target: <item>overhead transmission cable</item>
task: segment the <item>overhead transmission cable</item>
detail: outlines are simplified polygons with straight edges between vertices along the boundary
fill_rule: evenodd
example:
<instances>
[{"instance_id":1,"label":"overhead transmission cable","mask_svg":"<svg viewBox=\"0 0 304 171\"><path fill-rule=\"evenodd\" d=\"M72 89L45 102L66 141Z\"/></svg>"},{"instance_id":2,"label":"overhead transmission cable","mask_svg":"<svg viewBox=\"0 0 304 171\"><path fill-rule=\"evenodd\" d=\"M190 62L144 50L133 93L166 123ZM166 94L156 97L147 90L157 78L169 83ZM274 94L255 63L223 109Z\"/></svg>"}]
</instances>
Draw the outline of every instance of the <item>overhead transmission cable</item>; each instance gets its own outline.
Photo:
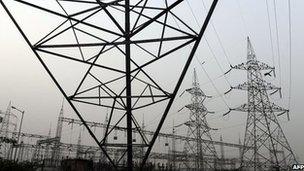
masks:
<instances>
[{"instance_id":1,"label":"overhead transmission cable","mask_svg":"<svg viewBox=\"0 0 304 171\"><path fill-rule=\"evenodd\" d=\"M216 91L218 95L217 99L220 96L223 101L225 105L228 109L230 109L229 105L223 97L224 93L222 96L220 92L213 81L210 76L202 65L201 60L200 62L198 58L195 54L196 61L197 60L205 74L206 74L209 81L209 82L203 84L211 83L214 88ZM210 45L205 37L204 37L207 43L209 49L213 55L214 59L215 58L218 65L221 70L224 74L222 75L215 79L221 78L219 77L225 76L223 69L219 63L213 51L212 50ZM212 23L214 31L215 31L218 39L221 45L221 47L223 50L225 56L229 64L231 65L231 63L225 50L217 32L213 24L214 23ZM188 5L190 8L192 15L194 18L197 25L199 26L198 21L188 1L186 1ZM155 121L157 117L155 117L152 121L146 124L147 127L153 124ZM178 28L181 29L175 18L173 16L173 19L175 22ZM228 81L226 77L225 78L226 80L230 87L231 87L231 85L229 81ZM172 114L172 116L178 113L180 110L179 111ZM206 6L203 3L204 7Z\"/></svg>"},{"instance_id":2,"label":"overhead transmission cable","mask_svg":"<svg viewBox=\"0 0 304 171\"><path fill-rule=\"evenodd\" d=\"M290 73L289 78L289 91L288 104L288 108L290 111L291 101L291 96L292 80L292 33L291 16L291 2L292 1L288 0L288 17L289 33L289 75Z\"/></svg>"},{"instance_id":3,"label":"overhead transmission cable","mask_svg":"<svg viewBox=\"0 0 304 171\"><path fill-rule=\"evenodd\" d=\"M214 82L213 81L210 76L205 69L202 63L198 58L196 54L195 57L202 69L206 75L208 79L209 80L216 91L219 97L221 97L221 98L228 109L230 109L229 105L228 104L221 94L217 87L216 87ZM219 67L224 74L223 68L219 64L219 63L214 53L211 48L211 47L206 38L205 36L204 38L207 44L209 49L216 61ZM196 16L195 16L192 8L188 1L189 0L186 0L187 3L191 11L191 13L193 17L194 18L197 25L199 26L198 20L197 20ZM226 82L228 83L230 87L232 87L230 83L226 77L225 78Z\"/></svg>"},{"instance_id":4,"label":"overhead transmission cable","mask_svg":"<svg viewBox=\"0 0 304 171\"><path fill-rule=\"evenodd\" d=\"M225 105L229 110L230 108L228 104L224 98L222 98L224 97L219 94L221 94L218 89L215 85L215 84L211 78L210 76L205 69L203 65L199 60L197 56L195 54L195 57L199 63L201 67L201 68L204 72L214 88L219 96L220 96Z\"/></svg>"},{"instance_id":5,"label":"overhead transmission cable","mask_svg":"<svg viewBox=\"0 0 304 171\"><path fill-rule=\"evenodd\" d=\"M221 94L217 87L216 88L215 84L208 73L207 72L203 66L203 65L196 55L195 56L196 60L197 60L201 67L201 68L207 76L207 77L209 81L212 85L216 91L219 97L221 97L222 100L227 108L230 110L230 108L228 104ZM190 8L192 15L193 16L195 20L197 25L199 25L198 22L198 21L188 1L186 1L188 5ZM211 54L213 51L211 49L211 48L206 38L204 37L207 43L209 50L210 48ZM215 56L212 56L216 59L217 63L222 71L223 73L223 71L216 58L214 53L212 54ZM231 85L229 81L228 81L226 77L225 78L226 80L230 87L231 87ZM178 27L179 27L178 23L175 21Z\"/></svg>"},{"instance_id":6,"label":"overhead transmission cable","mask_svg":"<svg viewBox=\"0 0 304 171\"><path fill-rule=\"evenodd\" d=\"M241 10L241 5L239 1L240 0L236 0L236 2L238 5L238 7L241 18L242 24L243 22L244 33L247 38L247 36L251 37L250 33L247 27L243 13L242 8Z\"/></svg>"},{"instance_id":7,"label":"overhead transmission cable","mask_svg":"<svg viewBox=\"0 0 304 171\"><path fill-rule=\"evenodd\" d=\"M215 85L213 81L202 65L202 64L199 60L197 56L195 54L195 58L197 59L208 78L209 80L209 82L203 84L206 84L210 82L216 91L218 95L217 99L218 97L222 97L221 98L225 104L228 109L230 109L230 108L227 103L223 97L226 94L221 94L218 89ZM195 20L197 25L199 26L197 18L196 18L190 5L187 0L187 2L192 12L192 14ZM152 121L145 125L147 126L147 127L153 124L158 117L159 116L155 117ZM175 18L173 16L173 19L178 28L181 29ZM176 114L182 110L178 110L180 111L173 113L173 115L172 116ZM229 85L231 86L231 85L228 80L226 80ZM230 62L228 58L228 55L227 58L230 65ZM222 69L220 65L218 64L220 63L217 63L221 69ZM224 74L219 77L221 77L225 75L225 72ZM212 47L208 46L210 50L212 49L210 48ZM225 49L222 50L225 51ZM215 55L214 56L216 59ZM223 47L222 45L221 47ZM218 79L217 77L216 79ZM214 28L215 30L215 27ZM219 40L220 42L220 39Z\"/></svg>"},{"instance_id":8,"label":"overhead transmission cable","mask_svg":"<svg viewBox=\"0 0 304 171\"><path fill-rule=\"evenodd\" d=\"M276 33L276 38L277 36L276 40L277 46L278 59L279 75L279 83L280 87L282 86L282 82L281 67L281 60L280 49L279 34L278 26L277 15L277 9L276 0L273 0L274 10L275 23Z\"/></svg>"},{"instance_id":9,"label":"overhead transmission cable","mask_svg":"<svg viewBox=\"0 0 304 171\"><path fill-rule=\"evenodd\" d=\"M273 42L272 31L270 19L270 14L268 0L265 0L266 4L267 14L268 23L269 31L269 35L271 48L272 56L272 60L273 66L275 66L275 62L274 55L275 57L274 52L274 47Z\"/></svg>"},{"instance_id":10,"label":"overhead transmission cable","mask_svg":"<svg viewBox=\"0 0 304 171\"><path fill-rule=\"evenodd\" d=\"M220 64L209 42L206 37L205 35L204 37L203 37L206 42L207 46L216 62L224 76L225 80L228 84L230 87L228 88L232 87L231 83L230 83L225 74L225 72L223 68ZM195 22L196 22L197 26L199 26L199 23L189 2L187 1L189 0L186 0L187 3L193 17ZM222 45L221 47L222 49L230 66L231 66L231 64L229 60L228 61L228 56L226 56L227 54L224 48L223 47ZM213 21L210 21L211 25L213 25L213 28L216 33L216 30L212 22ZM202 0L203 5L205 8L206 10L206 8L203 1ZM217 37L219 40L221 42L219 38L220 37Z\"/></svg>"},{"instance_id":11,"label":"overhead transmission cable","mask_svg":"<svg viewBox=\"0 0 304 171\"><path fill-rule=\"evenodd\" d=\"M223 44L218 33L212 20L211 18L210 23L216 35L218 41L226 59L230 66L231 65L232 65L229 59L228 53L227 52L223 45ZM205 10L207 10L207 8L204 2L204 0L202 0L202 3ZM191 9L191 7L188 1L187 2L190 7Z\"/></svg>"}]
</instances>

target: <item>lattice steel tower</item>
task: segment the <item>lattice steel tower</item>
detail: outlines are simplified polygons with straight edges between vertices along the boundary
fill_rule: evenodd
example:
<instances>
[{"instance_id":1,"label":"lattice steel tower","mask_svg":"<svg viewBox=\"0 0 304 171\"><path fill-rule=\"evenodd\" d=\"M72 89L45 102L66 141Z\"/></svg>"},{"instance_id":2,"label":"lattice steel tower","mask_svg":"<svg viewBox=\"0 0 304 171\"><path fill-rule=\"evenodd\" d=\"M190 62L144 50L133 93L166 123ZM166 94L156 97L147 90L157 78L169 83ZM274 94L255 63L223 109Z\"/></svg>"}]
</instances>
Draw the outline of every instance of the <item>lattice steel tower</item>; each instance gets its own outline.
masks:
<instances>
[{"instance_id":1,"label":"lattice steel tower","mask_svg":"<svg viewBox=\"0 0 304 171\"><path fill-rule=\"evenodd\" d=\"M263 70L267 71L264 76L274 73L274 68L262 62L258 61L250 40L247 37L247 62L231 67L234 69L238 69L247 71L247 82L231 88L236 89L245 90L248 94L248 102L245 104L233 109L234 110L248 113L244 141L244 146L247 148L243 148L241 156L241 163L240 168L243 170L253 169L254 171L267 170L288 170L288 166L291 167L291 164L296 162L295 156L286 138L278 121L276 114L279 116L286 113L288 117L288 110L281 107L270 101L268 91L273 91L270 93L280 92L280 88L273 85L265 81L262 74Z\"/></svg>"},{"instance_id":2,"label":"lattice steel tower","mask_svg":"<svg viewBox=\"0 0 304 171\"><path fill-rule=\"evenodd\" d=\"M189 121L183 123L188 127L187 136L192 137L196 139L196 141L190 142L186 142L184 148L184 153L188 156L195 156L195 161L191 161L190 157L186 157L189 158L185 160L187 168L194 168L198 171L212 169L217 168L214 162L218 159L215 147L213 143L205 143L202 139L212 140L210 131L215 129L211 128L208 123L206 117L208 113L210 113L204 105L204 101L207 97L201 89L200 89L196 71L195 72L195 68L194 71L192 87L185 91L192 95L191 99L192 103L185 106L186 108L190 110Z\"/></svg>"},{"instance_id":3,"label":"lattice steel tower","mask_svg":"<svg viewBox=\"0 0 304 171\"><path fill-rule=\"evenodd\" d=\"M11 102L9 102L9 104L7 108L5 113L0 113L4 115L2 119L1 125L0 134L0 140L2 140L0 144L0 157L8 159L9 158L9 154L11 145L7 142L4 141L7 140L11 137L9 136L10 126L11 106Z\"/></svg>"},{"instance_id":4,"label":"lattice steel tower","mask_svg":"<svg viewBox=\"0 0 304 171\"><path fill-rule=\"evenodd\" d=\"M62 119L64 115L64 102L63 100L61 107L58 118L57 122L55 138L56 139L54 143L52 154L52 157L50 157L54 160L60 160L61 156L60 146L62 135L63 124Z\"/></svg>"}]
</instances>

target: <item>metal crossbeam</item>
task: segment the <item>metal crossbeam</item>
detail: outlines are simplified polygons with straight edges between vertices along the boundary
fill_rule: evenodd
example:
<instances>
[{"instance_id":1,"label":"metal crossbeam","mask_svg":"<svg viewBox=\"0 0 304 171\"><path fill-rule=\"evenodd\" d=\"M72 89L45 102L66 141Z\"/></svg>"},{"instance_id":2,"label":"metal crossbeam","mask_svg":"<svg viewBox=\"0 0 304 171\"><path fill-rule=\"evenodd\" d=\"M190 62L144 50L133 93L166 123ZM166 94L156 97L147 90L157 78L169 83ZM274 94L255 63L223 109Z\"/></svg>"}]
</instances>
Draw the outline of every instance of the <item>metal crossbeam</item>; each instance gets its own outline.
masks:
<instances>
[{"instance_id":1,"label":"metal crossbeam","mask_svg":"<svg viewBox=\"0 0 304 171\"><path fill-rule=\"evenodd\" d=\"M177 140L186 141L196 141L196 138L173 134L168 133L164 133L160 132L158 136L158 137L169 138ZM206 143L217 145L222 145L227 147L238 148L242 148L245 146L238 144L233 143L218 141L214 140L202 139L203 142ZM84 124L78 119L76 119L64 117L62 118L62 122L65 122L69 124L74 124L80 126ZM94 128L104 128L108 125L107 124L96 122L89 121L85 121L88 126ZM127 128L110 125L109 124L109 129L117 130L122 131L126 131L126 129ZM143 134L151 136L155 134L153 131L143 130L142 131ZM134 128L132 129L134 133L138 133L138 131ZM248 148L250 147L245 147Z\"/></svg>"}]
</instances>

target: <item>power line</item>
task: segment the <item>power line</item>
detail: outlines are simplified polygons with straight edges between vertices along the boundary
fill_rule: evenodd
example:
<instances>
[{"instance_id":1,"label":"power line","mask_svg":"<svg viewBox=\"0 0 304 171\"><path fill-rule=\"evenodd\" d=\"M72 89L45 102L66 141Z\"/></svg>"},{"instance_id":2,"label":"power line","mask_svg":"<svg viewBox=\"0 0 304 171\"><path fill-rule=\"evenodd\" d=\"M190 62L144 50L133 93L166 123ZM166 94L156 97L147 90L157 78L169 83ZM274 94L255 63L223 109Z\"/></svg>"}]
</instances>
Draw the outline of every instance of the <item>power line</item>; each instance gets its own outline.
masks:
<instances>
[{"instance_id":1,"label":"power line","mask_svg":"<svg viewBox=\"0 0 304 171\"><path fill-rule=\"evenodd\" d=\"M240 0L236 0L236 2L238 5L239 12L241 17L241 22L242 20L245 35L251 37L251 36L247 27L246 24L242 9L241 10L241 5L239 1Z\"/></svg>"},{"instance_id":2,"label":"power line","mask_svg":"<svg viewBox=\"0 0 304 171\"><path fill-rule=\"evenodd\" d=\"M219 79L220 79L225 76L228 72L225 73L214 78L211 80L215 81ZM206 85L212 83L209 81L207 81L200 84L201 85Z\"/></svg>"},{"instance_id":3,"label":"power line","mask_svg":"<svg viewBox=\"0 0 304 171\"><path fill-rule=\"evenodd\" d=\"M277 44L278 60L279 74L280 72L279 77L279 82L280 86L282 85L281 70L281 59L280 59L281 57L280 52L279 33L278 27L277 14L277 9L276 0L273 0L274 7L275 21L276 34L277 38L276 40Z\"/></svg>"},{"instance_id":4,"label":"power line","mask_svg":"<svg viewBox=\"0 0 304 171\"><path fill-rule=\"evenodd\" d=\"M291 2L292 1L288 0L288 17L289 33L289 75L290 73L289 78L289 91L288 104L288 108L290 111L291 100L291 96L292 80L292 48L291 50L292 46L292 33L291 16Z\"/></svg>"},{"instance_id":5,"label":"power line","mask_svg":"<svg viewBox=\"0 0 304 171\"><path fill-rule=\"evenodd\" d=\"M200 65L207 76L209 81L208 82L209 84L210 82L216 91L219 98L220 96L221 98L227 107L229 110L230 108L227 103L223 97L225 94L220 93L218 89L215 85L213 81L202 65L202 64L199 60L197 56L195 54L195 57ZM192 9L188 1L186 1L188 5L190 8L192 15L194 18L197 25L199 26L197 18L196 18ZM179 24L177 22L173 16L173 18L178 28L180 28ZM230 87L232 87L230 83L226 77L225 78L226 82L228 83ZM208 46L212 54L212 52L214 51L212 51L210 46ZM219 77L221 77L226 75L225 72L224 74ZM209 44L206 38L205 39L207 43L207 45ZM220 69L221 67L218 62L217 64L219 65ZM216 60L215 54L213 54L215 56L213 56ZM216 79L218 79L217 77ZM222 71L223 73L223 70Z\"/></svg>"},{"instance_id":6,"label":"power line","mask_svg":"<svg viewBox=\"0 0 304 171\"><path fill-rule=\"evenodd\" d=\"M218 89L215 85L209 74L207 72L203 66L201 62L195 54L195 57L201 67L201 68L204 72L214 88L219 96L222 100L227 108L230 109L229 105L228 104L224 98L219 94L221 94ZM215 59L217 63L217 64L221 70L224 74L225 75L225 71L224 73L223 69L219 63L213 51L212 50L210 45L207 39L206 38L205 36L204 38L210 51ZM191 6L188 1L189 0L186 0L186 1L188 5L192 15L197 25L199 26L198 21ZM225 78L225 79L227 83L228 83L230 87L232 87L230 83L226 77L226 75Z\"/></svg>"},{"instance_id":7,"label":"power line","mask_svg":"<svg viewBox=\"0 0 304 171\"><path fill-rule=\"evenodd\" d=\"M219 42L221 48L227 61L228 61L229 65L231 65L231 62L230 62L228 54L224 47L219 35L216 29L212 20L211 18L210 23L214 31ZM202 1L202 3L205 10L207 10L206 6L203 0ZM190 6L189 2L187 1L189 6Z\"/></svg>"},{"instance_id":8,"label":"power line","mask_svg":"<svg viewBox=\"0 0 304 171\"><path fill-rule=\"evenodd\" d=\"M267 15L268 20L269 34L270 41L272 53L272 58L273 66L275 66L274 53L273 39L272 34L271 24L270 20L270 16L269 7L268 0L265 0L266 3Z\"/></svg>"},{"instance_id":9,"label":"power line","mask_svg":"<svg viewBox=\"0 0 304 171\"><path fill-rule=\"evenodd\" d=\"M224 75L225 80L231 88L231 85L229 81L225 75L225 73L216 56L213 50L212 49L210 44L205 35L204 37L203 37L206 42L207 46L216 62L219 67L221 71ZM195 15L193 10L189 2L187 1L189 0L186 0L187 3L193 17L197 25L199 26L199 23L196 16ZM223 50L225 55L226 55L225 49L223 49L223 46L221 46ZM212 22L213 21L209 21L211 22L211 26L212 24L215 31L216 31ZM228 63L231 65L230 61L228 60ZM203 0L202 3L203 1L203 6L205 7ZM227 60L228 58L228 56L226 56Z\"/></svg>"},{"instance_id":10,"label":"power line","mask_svg":"<svg viewBox=\"0 0 304 171\"><path fill-rule=\"evenodd\" d=\"M212 83L212 85L216 91L219 96L221 94L218 89L215 85L215 84L212 80L210 76L205 69L202 64L199 60L197 56L195 55L196 60L198 61L202 69L211 83ZM224 96L220 96L227 108L230 109L230 108L226 101L223 97Z\"/></svg>"}]
</instances>

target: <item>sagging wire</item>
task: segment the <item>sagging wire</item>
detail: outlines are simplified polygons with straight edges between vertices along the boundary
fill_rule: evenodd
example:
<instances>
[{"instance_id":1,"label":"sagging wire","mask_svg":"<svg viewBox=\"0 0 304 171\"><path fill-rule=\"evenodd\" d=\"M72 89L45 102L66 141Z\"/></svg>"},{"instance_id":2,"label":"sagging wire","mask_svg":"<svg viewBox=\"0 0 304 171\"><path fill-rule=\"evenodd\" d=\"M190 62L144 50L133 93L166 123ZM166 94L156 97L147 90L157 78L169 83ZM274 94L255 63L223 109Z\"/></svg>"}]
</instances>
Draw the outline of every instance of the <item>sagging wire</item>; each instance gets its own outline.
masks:
<instances>
[{"instance_id":1,"label":"sagging wire","mask_svg":"<svg viewBox=\"0 0 304 171\"><path fill-rule=\"evenodd\" d=\"M221 47L223 52L226 59L230 66L231 64L231 62L230 62L228 54L224 47L219 35L212 20L211 18L210 23L214 31L219 42L220 46ZM205 10L207 10L206 5L205 6L204 0L202 0L202 3ZM189 3L188 4L189 6Z\"/></svg>"},{"instance_id":2,"label":"sagging wire","mask_svg":"<svg viewBox=\"0 0 304 171\"><path fill-rule=\"evenodd\" d=\"M292 33L291 16L291 2L292 1L288 0L288 17L289 33L289 75L290 73L289 78L289 89L288 106L288 110L289 110L290 110L291 104L291 95L292 91L291 93L292 83ZM288 112L287 114L288 120L288 121L290 120L289 111Z\"/></svg>"},{"instance_id":3,"label":"sagging wire","mask_svg":"<svg viewBox=\"0 0 304 171\"><path fill-rule=\"evenodd\" d=\"M276 35L277 39L276 37L277 42L276 40L277 45L278 61L279 64L278 64L280 76L279 74L279 83L281 88L282 84L282 80L281 76L282 78L281 67L281 60L280 49L279 34L278 26L277 15L277 9L276 0L273 0L274 10L275 21Z\"/></svg>"},{"instance_id":4,"label":"sagging wire","mask_svg":"<svg viewBox=\"0 0 304 171\"><path fill-rule=\"evenodd\" d=\"M238 7L241 18L243 25L244 31L244 35L248 35L246 36L252 37L250 34L248 29L246 25L245 19L243 13L243 11L241 9L241 5L239 0L236 0L236 2L238 5Z\"/></svg>"},{"instance_id":5,"label":"sagging wire","mask_svg":"<svg viewBox=\"0 0 304 171\"><path fill-rule=\"evenodd\" d=\"M200 62L197 56L195 55L196 60L200 63L201 68L204 72L209 80L212 84L212 85L216 91L218 95L221 94L218 89L215 85L215 84L212 80L210 76L207 72L203 66ZM229 105L228 104L224 98L222 97L224 96L220 96L226 107L230 109Z\"/></svg>"},{"instance_id":6,"label":"sagging wire","mask_svg":"<svg viewBox=\"0 0 304 171\"><path fill-rule=\"evenodd\" d=\"M224 72L225 73L223 68L220 64L209 42L206 37L205 35L204 37L203 37L206 42L208 48L216 62L220 69L223 74ZM189 2L187 1L189 0L186 0L188 6L194 19L194 20L198 27L199 25L199 23ZM225 74L224 75L225 81L227 82L230 87L231 85L229 81L226 77ZM214 30L216 33L216 30L212 22L211 21L211 25L213 25ZM223 49L224 53L224 55L227 55L225 49ZM203 3L203 5L206 9L204 2L202 1ZM231 65L229 59L228 61L229 65ZM225 57L228 59L228 56ZM221 46L222 48L224 47L222 46ZM218 38L220 41L219 37Z\"/></svg>"},{"instance_id":7,"label":"sagging wire","mask_svg":"<svg viewBox=\"0 0 304 171\"><path fill-rule=\"evenodd\" d=\"M274 57L275 56L274 53L273 39L272 34L271 24L270 20L270 16L269 7L268 0L265 0L266 4L267 14L268 21L269 33L270 42L272 53L272 60L273 66L275 66L275 62Z\"/></svg>"}]
</instances>

